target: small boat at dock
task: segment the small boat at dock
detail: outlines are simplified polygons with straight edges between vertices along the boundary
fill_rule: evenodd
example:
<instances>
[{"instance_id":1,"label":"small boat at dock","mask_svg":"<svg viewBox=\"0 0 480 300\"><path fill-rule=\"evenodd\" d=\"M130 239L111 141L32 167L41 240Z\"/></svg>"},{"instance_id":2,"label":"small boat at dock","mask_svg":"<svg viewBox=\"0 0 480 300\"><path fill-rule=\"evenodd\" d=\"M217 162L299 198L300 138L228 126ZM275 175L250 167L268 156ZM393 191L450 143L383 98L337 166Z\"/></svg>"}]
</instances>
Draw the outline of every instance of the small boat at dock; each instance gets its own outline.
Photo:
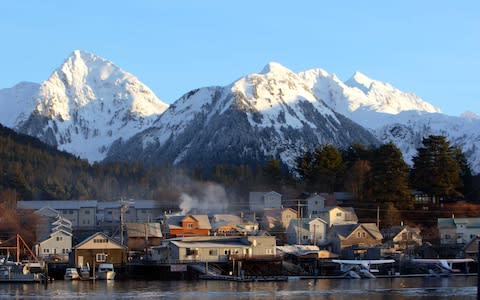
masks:
<instances>
[{"instance_id":1,"label":"small boat at dock","mask_svg":"<svg viewBox=\"0 0 480 300\"><path fill-rule=\"evenodd\" d=\"M113 264L109 263L101 263L98 268L97 275L99 280L114 280L115 276L115 272L114 269Z\"/></svg>"},{"instance_id":2,"label":"small boat at dock","mask_svg":"<svg viewBox=\"0 0 480 300\"><path fill-rule=\"evenodd\" d=\"M67 268L65 272L64 279L65 280L79 280L80 278L80 276L76 268Z\"/></svg>"},{"instance_id":3,"label":"small boat at dock","mask_svg":"<svg viewBox=\"0 0 480 300\"><path fill-rule=\"evenodd\" d=\"M88 264L84 266L80 266L78 269L79 276L81 280L89 280L90 278L90 268Z\"/></svg>"}]
</instances>

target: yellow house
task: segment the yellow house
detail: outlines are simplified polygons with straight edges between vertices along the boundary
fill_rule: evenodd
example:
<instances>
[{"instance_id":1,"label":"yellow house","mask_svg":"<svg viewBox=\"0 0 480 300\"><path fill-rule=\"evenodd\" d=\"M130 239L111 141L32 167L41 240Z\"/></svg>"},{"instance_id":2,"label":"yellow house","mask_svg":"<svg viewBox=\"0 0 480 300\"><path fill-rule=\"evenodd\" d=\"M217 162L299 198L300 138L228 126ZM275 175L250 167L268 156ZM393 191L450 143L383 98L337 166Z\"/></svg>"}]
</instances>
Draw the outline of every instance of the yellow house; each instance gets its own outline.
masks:
<instances>
[{"instance_id":1,"label":"yellow house","mask_svg":"<svg viewBox=\"0 0 480 300\"><path fill-rule=\"evenodd\" d=\"M123 245L101 232L98 232L87 238L82 242L73 247L74 255L74 262L75 266L83 266L88 264L91 266L97 265L101 263L111 263L115 265L120 265L126 263L127 259L127 247Z\"/></svg>"}]
</instances>

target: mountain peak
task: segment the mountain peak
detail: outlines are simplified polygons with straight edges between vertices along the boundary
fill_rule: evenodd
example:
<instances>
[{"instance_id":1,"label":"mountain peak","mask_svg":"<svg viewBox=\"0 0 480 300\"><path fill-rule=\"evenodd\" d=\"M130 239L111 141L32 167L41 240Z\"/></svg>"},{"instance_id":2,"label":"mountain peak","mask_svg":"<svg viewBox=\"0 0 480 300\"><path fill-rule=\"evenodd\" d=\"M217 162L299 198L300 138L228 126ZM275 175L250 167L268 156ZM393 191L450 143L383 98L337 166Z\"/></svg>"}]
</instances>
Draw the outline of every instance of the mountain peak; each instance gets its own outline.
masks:
<instances>
[{"instance_id":1,"label":"mountain peak","mask_svg":"<svg viewBox=\"0 0 480 300\"><path fill-rule=\"evenodd\" d=\"M279 63L271 61L266 65L265 66L260 73L260 74L277 73L291 73L292 71L287 68Z\"/></svg>"},{"instance_id":2,"label":"mountain peak","mask_svg":"<svg viewBox=\"0 0 480 300\"><path fill-rule=\"evenodd\" d=\"M467 111L463 112L460 116L462 118L464 118L474 120L480 120L480 115L477 114L471 111Z\"/></svg>"},{"instance_id":3,"label":"mountain peak","mask_svg":"<svg viewBox=\"0 0 480 300\"><path fill-rule=\"evenodd\" d=\"M374 81L374 80L370 78L366 75L362 73L359 71L355 71L355 72L350 79L345 82L345 84L351 87L356 87L363 91L367 93L371 86Z\"/></svg>"}]
</instances>

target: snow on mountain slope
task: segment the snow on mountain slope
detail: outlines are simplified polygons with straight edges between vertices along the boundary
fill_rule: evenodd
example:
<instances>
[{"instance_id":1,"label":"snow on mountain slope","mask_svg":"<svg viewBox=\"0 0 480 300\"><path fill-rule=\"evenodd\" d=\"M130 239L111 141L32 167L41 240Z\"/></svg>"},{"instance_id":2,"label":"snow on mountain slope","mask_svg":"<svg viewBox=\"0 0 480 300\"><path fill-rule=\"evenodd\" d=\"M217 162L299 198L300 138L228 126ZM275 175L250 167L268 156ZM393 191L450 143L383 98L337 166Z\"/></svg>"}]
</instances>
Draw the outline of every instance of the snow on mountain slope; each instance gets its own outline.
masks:
<instances>
[{"instance_id":1,"label":"snow on mountain slope","mask_svg":"<svg viewBox=\"0 0 480 300\"><path fill-rule=\"evenodd\" d=\"M168 106L158 99L151 90L132 75L119 68L109 61L89 53L76 50L65 61L62 66L53 72L49 79L43 82L40 86L35 108L27 121L17 125L19 131L35 136L48 143L92 161L102 160L110 146L116 139L126 139L152 125L153 122Z\"/></svg>"},{"instance_id":2,"label":"snow on mountain slope","mask_svg":"<svg viewBox=\"0 0 480 300\"><path fill-rule=\"evenodd\" d=\"M34 110L36 99L37 99L40 85L36 83L22 82L11 88L0 89L0 122L5 126L12 128L25 121L26 121L30 114Z\"/></svg>"},{"instance_id":3,"label":"snow on mountain slope","mask_svg":"<svg viewBox=\"0 0 480 300\"><path fill-rule=\"evenodd\" d=\"M452 146L460 146L470 164L471 169L478 174L480 170L480 155L478 150L480 146L480 119L461 117L448 116L440 113L421 113L409 111L391 116L390 123L379 127L375 131L376 137L383 143L392 142L397 145L402 152L406 161L411 162L412 157L417 154L416 149L421 146L422 139L430 135L440 135L445 136Z\"/></svg>"},{"instance_id":4,"label":"snow on mountain slope","mask_svg":"<svg viewBox=\"0 0 480 300\"><path fill-rule=\"evenodd\" d=\"M199 164L230 163L245 164L264 161L273 157L278 157L289 166L293 166L295 158L308 149L312 149L321 144L334 144L340 147L348 146L353 142L361 142L367 144L376 144L377 140L365 129L335 112L315 96L298 75L279 64L271 62L265 67L262 72L245 76L227 86L204 88L189 92L170 106L168 110L158 118L153 127L137 135L125 144L117 144L109 153L108 159L145 160L152 163Z\"/></svg>"},{"instance_id":5,"label":"snow on mountain slope","mask_svg":"<svg viewBox=\"0 0 480 300\"><path fill-rule=\"evenodd\" d=\"M422 112L439 113L441 110L424 101L413 93L406 93L401 91L386 83L371 79L357 71L348 81L343 82L334 75L331 75L325 71L320 69L313 69L299 73L299 76L304 79L308 87L314 92L316 96L323 100L336 111L355 121L363 126L373 129L379 126L379 121L383 125L389 123L388 115L394 115L404 111L412 110Z\"/></svg>"}]
</instances>

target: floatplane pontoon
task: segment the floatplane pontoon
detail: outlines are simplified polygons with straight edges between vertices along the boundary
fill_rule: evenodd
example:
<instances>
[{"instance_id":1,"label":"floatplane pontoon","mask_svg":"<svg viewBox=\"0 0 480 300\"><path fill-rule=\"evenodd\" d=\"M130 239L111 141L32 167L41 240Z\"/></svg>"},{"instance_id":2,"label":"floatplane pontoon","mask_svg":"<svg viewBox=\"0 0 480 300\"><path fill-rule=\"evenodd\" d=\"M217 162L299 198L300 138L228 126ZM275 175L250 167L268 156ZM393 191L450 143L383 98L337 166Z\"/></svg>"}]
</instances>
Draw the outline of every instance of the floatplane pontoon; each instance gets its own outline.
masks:
<instances>
[{"instance_id":1,"label":"floatplane pontoon","mask_svg":"<svg viewBox=\"0 0 480 300\"><path fill-rule=\"evenodd\" d=\"M370 268L374 265L388 264L395 263L395 260L391 259L369 260L345 260L333 259L332 262L340 264L340 270L345 277L358 279L361 278L376 278L373 273L378 273L379 271L378 269Z\"/></svg>"}]
</instances>

